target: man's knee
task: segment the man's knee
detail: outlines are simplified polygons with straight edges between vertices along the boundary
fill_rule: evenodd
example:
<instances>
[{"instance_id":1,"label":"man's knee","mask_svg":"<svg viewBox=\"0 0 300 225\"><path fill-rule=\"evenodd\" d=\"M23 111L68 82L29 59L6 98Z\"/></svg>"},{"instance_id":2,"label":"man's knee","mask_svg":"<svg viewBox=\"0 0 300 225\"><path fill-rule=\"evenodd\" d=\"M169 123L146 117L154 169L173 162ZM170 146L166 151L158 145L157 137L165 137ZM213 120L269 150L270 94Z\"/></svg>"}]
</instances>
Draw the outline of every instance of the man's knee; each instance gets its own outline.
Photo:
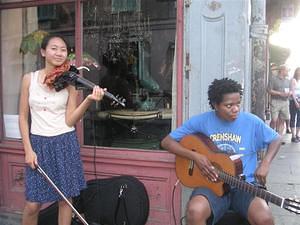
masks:
<instances>
[{"instance_id":1,"label":"man's knee","mask_svg":"<svg viewBox=\"0 0 300 225\"><path fill-rule=\"evenodd\" d=\"M260 225L274 225L274 220L271 214L263 214L265 215L260 215L260 216L255 218L255 224Z\"/></svg>"},{"instance_id":2,"label":"man's knee","mask_svg":"<svg viewBox=\"0 0 300 225\"><path fill-rule=\"evenodd\" d=\"M200 224L204 222L210 217L211 211L210 206L206 198L202 196L194 196L189 202L187 206L186 212L187 220L189 225L198 224Z\"/></svg>"},{"instance_id":3,"label":"man's knee","mask_svg":"<svg viewBox=\"0 0 300 225\"><path fill-rule=\"evenodd\" d=\"M265 225L274 225L274 220L271 211L269 207L265 201L256 197L251 203L249 208L248 211L248 220L252 223L250 224Z\"/></svg>"}]
</instances>

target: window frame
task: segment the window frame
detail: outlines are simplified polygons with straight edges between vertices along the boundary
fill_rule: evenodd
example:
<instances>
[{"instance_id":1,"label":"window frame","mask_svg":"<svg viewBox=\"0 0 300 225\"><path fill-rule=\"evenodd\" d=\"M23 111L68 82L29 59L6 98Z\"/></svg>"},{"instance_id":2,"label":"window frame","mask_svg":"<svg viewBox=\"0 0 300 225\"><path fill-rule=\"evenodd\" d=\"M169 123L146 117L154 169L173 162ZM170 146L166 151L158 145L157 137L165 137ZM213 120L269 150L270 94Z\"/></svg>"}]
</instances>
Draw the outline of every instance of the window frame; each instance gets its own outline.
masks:
<instances>
[{"instance_id":1,"label":"window frame","mask_svg":"<svg viewBox=\"0 0 300 225\"><path fill-rule=\"evenodd\" d=\"M189 62L187 57L184 58L184 43L183 36L184 26L183 22L184 10L184 0L177 0L176 25L176 29L175 33L176 39L176 45L175 58L176 64L175 71L176 75L175 76L177 81L173 91L176 93L176 97L174 99L173 109L174 109L172 113L175 118L176 119L172 119L172 129L182 124L183 118L183 108L182 110L183 100L182 98L183 94L183 69L184 61ZM83 31L82 22L82 3L89 1L87 0L31 0L29 1L18 1L10 3L0 3L0 10L4 10L18 8L34 7L36 6L57 4L66 3L75 3L75 45L77 50L75 54L77 59L76 64L81 66L82 48L82 29ZM0 148L4 147L5 149L14 148L23 149L22 139L12 139L4 137L3 109L3 106L4 105L0 104ZM100 146L83 145L84 141L83 138L83 119L77 123L76 127L79 140L81 146L85 148L90 148L115 149ZM2 68L1 61L2 63L1 54L0 57L0 84L0 97L2 100L2 81L3 81L1 68ZM82 101L83 94L79 94L78 101ZM139 149L136 151L143 151L143 149ZM147 150L151 152L156 150ZM2 49L0 42L0 50ZM0 36L2 31L0 29Z\"/></svg>"}]
</instances>

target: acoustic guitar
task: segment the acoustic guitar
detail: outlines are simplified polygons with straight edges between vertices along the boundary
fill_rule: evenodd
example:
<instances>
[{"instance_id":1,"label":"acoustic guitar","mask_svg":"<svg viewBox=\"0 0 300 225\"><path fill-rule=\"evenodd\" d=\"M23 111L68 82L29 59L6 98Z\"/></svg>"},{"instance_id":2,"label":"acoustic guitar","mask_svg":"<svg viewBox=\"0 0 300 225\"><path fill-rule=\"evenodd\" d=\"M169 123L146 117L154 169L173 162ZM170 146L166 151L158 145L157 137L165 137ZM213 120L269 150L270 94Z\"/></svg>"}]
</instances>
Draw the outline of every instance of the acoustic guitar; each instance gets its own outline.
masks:
<instances>
[{"instance_id":1,"label":"acoustic guitar","mask_svg":"<svg viewBox=\"0 0 300 225\"><path fill-rule=\"evenodd\" d=\"M209 180L204 176L201 173L199 169L194 162L195 161L180 156L176 156L176 175L183 185L193 188L198 187L205 187L211 189L217 196L221 196L225 194L229 186L233 186L241 190L263 199L289 211L300 214L300 199L284 198L262 188L246 182L238 175L242 175L242 162L240 158L233 158L229 155L221 152L208 137L202 134L186 135L180 142L181 145L187 149L205 155L213 165L218 175L218 180L215 182Z\"/></svg>"}]
</instances>

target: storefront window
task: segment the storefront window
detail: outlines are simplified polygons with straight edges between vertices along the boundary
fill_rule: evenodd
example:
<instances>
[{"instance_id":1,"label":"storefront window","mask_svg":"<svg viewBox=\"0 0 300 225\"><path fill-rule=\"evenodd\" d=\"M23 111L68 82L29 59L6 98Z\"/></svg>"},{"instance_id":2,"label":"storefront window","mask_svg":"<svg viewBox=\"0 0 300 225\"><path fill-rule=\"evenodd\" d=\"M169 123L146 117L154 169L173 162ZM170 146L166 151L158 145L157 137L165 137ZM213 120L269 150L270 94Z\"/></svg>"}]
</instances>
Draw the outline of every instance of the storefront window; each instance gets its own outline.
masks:
<instances>
[{"instance_id":1,"label":"storefront window","mask_svg":"<svg viewBox=\"0 0 300 225\"><path fill-rule=\"evenodd\" d=\"M86 2L83 6L83 63L90 64L89 71L84 71L84 77L108 90L112 94L125 100L126 107L111 105L112 101L108 98L90 108L84 119L84 144L110 147L144 149L160 149L160 140L171 131L173 62L175 47L176 13L176 1L138 0L107 0L101 1L95 0Z\"/></svg>"},{"instance_id":2,"label":"storefront window","mask_svg":"<svg viewBox=\"0 0 300 225\"><path fill-rule=\"evenodd\" d=\"M41 40L48 33L58 33L64 35L70 46L74 48L75 43L74 42L75 17L74 4L68 3L69 4L50 5L46 5L35 7L1 10L1 53L2 91L3 100L2 104L3 108L4 134L7 138L20 138L18 127L18 106L21 82L23 73L24 74L41 68L41 58L38 51Z\"/></svg>"}]
</instances>

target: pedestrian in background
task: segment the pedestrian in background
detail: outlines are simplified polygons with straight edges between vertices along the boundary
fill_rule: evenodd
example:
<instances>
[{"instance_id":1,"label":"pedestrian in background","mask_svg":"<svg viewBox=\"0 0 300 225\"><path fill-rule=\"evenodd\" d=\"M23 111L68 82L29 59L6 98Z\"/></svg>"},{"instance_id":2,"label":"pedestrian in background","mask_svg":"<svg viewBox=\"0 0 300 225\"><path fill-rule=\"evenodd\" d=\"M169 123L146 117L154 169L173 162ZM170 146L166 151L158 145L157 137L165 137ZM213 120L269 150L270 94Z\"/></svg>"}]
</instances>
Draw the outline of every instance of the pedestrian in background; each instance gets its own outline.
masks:
<instances>
[{"instance_id":1,"label":"pedestrian in background","mask_svg":"<svg viewBox=\"0 0 300 225\"><path fill-rule=\"evenodd\" d=\"M291 78L291 83L290 87L292 95L291 95L289 107L290 111L290 124L292 136L291 141L297 144L300 140L300 67L297 67L294 73L294 75L292 79Z\"/></svg>"},{"instance_id":2,"label":"pedestrian in background","mask_svg":"<svg viewBox=\"0 0 300 225\"><path fill-rule=\"evenodd\" d=\"M278 75L276 76L272 76L270 79L268 86L268 93L270 94L271 98L271 104L270 102L271 110L271 119L270 126L275 130L277 130L280 135L283 135L285 127L285 121L290 120L289 103L289 98L291 95L290 86L290 82L288 78L288 71L289 71L286 65L280 65L279 68Z\"/></svg>"}]
</instances>

